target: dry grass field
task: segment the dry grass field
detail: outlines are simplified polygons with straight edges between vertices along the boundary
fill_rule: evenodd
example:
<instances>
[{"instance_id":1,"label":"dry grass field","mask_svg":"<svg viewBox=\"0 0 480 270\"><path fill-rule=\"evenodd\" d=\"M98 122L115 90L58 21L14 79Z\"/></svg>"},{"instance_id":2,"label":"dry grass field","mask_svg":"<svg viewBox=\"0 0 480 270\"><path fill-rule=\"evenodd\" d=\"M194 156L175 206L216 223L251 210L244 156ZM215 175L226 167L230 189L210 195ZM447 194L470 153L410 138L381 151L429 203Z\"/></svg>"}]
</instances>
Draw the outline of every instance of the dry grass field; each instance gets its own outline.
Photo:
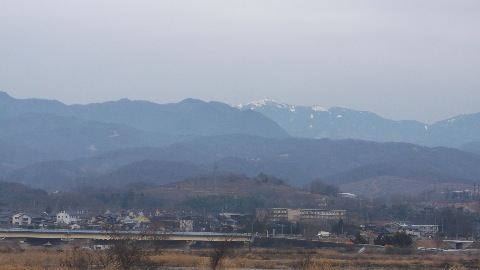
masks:
<instances>
[{"instance_id":1,"label":"dry grass field","mask_svg":"<svg viewBox=\"0 0 480 270\"><path fill-rule=\"evenodd\" d=\"M249 250L245 248L232 250L228 254L220 263L218 269L480 269L480 257L478 253L456 252L436 252L419 251L412 249L403 250L399 249L365 249L359 253L360 247L353 247L349 249L256 249ZM108 258L108 251L97 251L70 246L61 250L50 247L8 248L4 247L0 248L0 269L12 270L27 269L38 270L53 269L121 269L115 262ZM210 269L210 259L213 251L208 249L182 250L167 249L155 252L151 251L146 254L143 266L135 269L167 269L171 268L180 269Z\"/></svg>"}]
</instances>

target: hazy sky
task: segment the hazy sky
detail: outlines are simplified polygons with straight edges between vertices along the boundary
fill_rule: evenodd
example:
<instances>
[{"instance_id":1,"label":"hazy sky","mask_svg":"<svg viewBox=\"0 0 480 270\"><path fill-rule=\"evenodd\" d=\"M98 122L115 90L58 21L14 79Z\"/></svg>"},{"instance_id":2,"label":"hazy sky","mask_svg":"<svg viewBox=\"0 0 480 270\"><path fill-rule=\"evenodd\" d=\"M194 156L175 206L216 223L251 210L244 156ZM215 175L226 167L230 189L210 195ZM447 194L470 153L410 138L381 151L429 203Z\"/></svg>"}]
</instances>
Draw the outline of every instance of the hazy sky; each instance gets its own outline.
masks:
<instances>
[{"instance_id":1,"label":"hazy sky","mask_svg":"<svg viewBox=\"0 0 480 270\"><path fill-rule=\"evenodd\" d=\"M328 1L234 0L206 1L114 0L76 1L0 0L0 89L17 98L34 98L56 99L68 104L100 102L123 98L147 100L159 103L177 102L189 97L235 104L267 98L288 104L334 106L370 111L391 119L414 119L429 123L464 113L480 112L480 0L372 1Z\"/></svg>"}]
</instances>

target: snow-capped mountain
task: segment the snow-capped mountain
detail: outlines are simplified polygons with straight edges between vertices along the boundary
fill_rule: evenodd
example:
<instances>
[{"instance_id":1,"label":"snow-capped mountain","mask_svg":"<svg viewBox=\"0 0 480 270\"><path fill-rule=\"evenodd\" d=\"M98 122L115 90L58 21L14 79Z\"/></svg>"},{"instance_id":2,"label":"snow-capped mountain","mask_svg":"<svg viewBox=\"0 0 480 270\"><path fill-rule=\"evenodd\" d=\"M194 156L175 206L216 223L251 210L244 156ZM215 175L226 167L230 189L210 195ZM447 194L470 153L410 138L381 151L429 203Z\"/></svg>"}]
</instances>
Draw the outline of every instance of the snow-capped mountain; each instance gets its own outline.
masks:
<instances>
[{"instance_id":1,"label":"snow-capped mountain","mask_svg":"<svg viewBox=\"0 0 480 270\"><path fill-rule=\"evenodd\" d=\"M297 106L280 103L266 99L236 106L238 108L245 110L253 110L261 113L273 120L295 137L345 139L349 138L376 141L411 141L417 134L426 132L425 124L414 121L396 121L385 119L370 112L358 111L336 107L328 109L318 105L310 106Z\"/></svg>"},{"instance_id":2,"label":"snow-capped mountain","mask_svg":"<svg viewBox=\"0 0 480 270\"><path fill-rule=\"evenodd\" d=\"M344 108L335 107L327 109L319 105L309 106L298 106L281 103L267 99L234 106L242 110L253 110L263 114L277 123L294 137L312 138L353 139L387 142L387 141L408 142L431 146L442 146L457 147L463 144L475 141L480 133L480 115L460 116L429 125L416 121L400 121L390 120L366 111L357 111Z\"/></svg>"}]
</instances>

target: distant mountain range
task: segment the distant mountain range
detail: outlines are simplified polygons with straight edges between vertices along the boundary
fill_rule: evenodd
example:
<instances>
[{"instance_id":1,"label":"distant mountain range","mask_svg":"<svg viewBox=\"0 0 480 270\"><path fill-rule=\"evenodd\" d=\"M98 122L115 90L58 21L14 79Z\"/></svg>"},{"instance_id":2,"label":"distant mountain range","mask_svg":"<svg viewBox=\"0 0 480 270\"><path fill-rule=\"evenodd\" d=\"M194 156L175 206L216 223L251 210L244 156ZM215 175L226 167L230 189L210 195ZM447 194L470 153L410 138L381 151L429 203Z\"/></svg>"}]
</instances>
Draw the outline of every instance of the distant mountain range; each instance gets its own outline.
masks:
<instances>
[{"instance_id":1,"label":"distant mountain range","mask_svg":"<svg viewBox=\"0 0 480 270\"><path fill-rule=\"evenodd\" d=\"M8 149L9 155L0 155L4 170L26 165L32 162L56 159L71 159L89 156L113 150L134 147L159 147L182 141L187 141L200 136L206 136L241 133L275 138L288 137L288 133L271 120L259 113L251 111L242 111L225 104L188 99L178 103L162 105L144 101L131 101L126 99L98 104L80 105L66 105L57 101L33 99L14 99L4 92L0 92L0 147Z\"/></svg>"},{"instance_id":2,"label":"distant mountain range","mask_svg":"<svg viewBox=\"0 0 480 270\"><path fill-rule=\"evenodd\" d=\"M22 116L28 113L43 114L48 114L65 117L74 117L85 120L107 123L121 124L145 131L178 135L200 135L204 136L241 133L269 137L288 137L288 133L281 128L276 123L259 113L250 111L242 111L220 102L205 102L193 99L188 99L172 104L160 104L144 101L133 101L126 99L109 102L84 105L66 105L56 101L32 99L14 99L4 92L0 92L0 115L4 118L9 118Z\"/></svg>"},{"instance_id":3,"label":"distant mountain range","mask_svg":"<svg viewBox=\"0 0 480 270\"><path fill-rule=\"evenodd\" d=\"M294 137L311 138L354 139L384 142L408 142L428 146L461 147L466 144L480 141L480 113L465 115L461 115L429 125L416 121L396 121L383 118L371 112L358 111L342 108L336 108L326 109L320 106L297 106L279 103L266 99L236 106L240 109L260 112L277 123Z\"/></svg>"},{"instance_id":4,"label":"distant mountain range","mask_svg":"<svg viewBox=\"0 0 480 270\"><path fill-rule=\"evenodd\" d=\"M469 185L480 180L480 114L465 115L428 125L415 121L392 121L370 113L338 108L325 109L318 106L309 107L288 105L265 100L234 107L217 102L207 102L191 99L172 104L156 104L152 102L123 100L87 105L66 105L57 101L32 99L16 99L0 91L0 180L11 182L17 182L51 191L90 185L99 187L120 186L141 182L163 185L194 177L235 174L253 177L263 172L275 176L296 187L301 187L318 178L327 183L358 190L361 182L378 188L383 180L404 183L457 183ZM432 147L437 145L459 148Z\"/></svg>"},{"instance_id":5,"label":"distant mountain range","mask_svg":"<svg viewBox=\"0 0 480 270\"><path fill-rule=\"evenodd\" d=\"M279 139L237 134L201 138L160 148L133 148L109 152L88 158L71 161L53 161L38 163L17 170L5 177L7 181L19 182L35 187L51 190L87 185L100 186L120 186L137 182L144 182L162 185L188 178L203 176L226 175L230 173L254 176L262 172L276 176L293 186L301 187L318 178L329 184L347 184L385 176L425 183L460 183L469 184L477 181L480 174L480 156L454 149L441 147L431 148L405 143L382 143L352 140L304 139L292 138Z\"/></svg>"}]
</instances>

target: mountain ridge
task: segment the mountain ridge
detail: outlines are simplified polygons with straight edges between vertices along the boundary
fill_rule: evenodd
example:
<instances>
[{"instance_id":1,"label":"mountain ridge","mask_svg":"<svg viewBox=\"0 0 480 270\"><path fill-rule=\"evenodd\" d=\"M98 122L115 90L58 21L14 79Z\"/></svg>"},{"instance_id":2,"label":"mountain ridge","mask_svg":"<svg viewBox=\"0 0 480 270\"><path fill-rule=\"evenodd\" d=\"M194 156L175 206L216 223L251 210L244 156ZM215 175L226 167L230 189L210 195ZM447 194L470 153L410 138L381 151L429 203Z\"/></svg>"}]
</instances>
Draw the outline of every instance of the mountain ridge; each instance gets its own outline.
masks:
<instances>
[{"instance_id":1,"label":"mountain ridge","mask_svg":"<svg viewBox=\"0 0 480 270\"><path fill-rule=\"evenodd\" d=\"M300 106L281 103L269 99L265 99L234 106L242 110L250 110L260 112L277 123L295 137L309 138L354 139L384 142L392 141L413 143L428 146L436 146L459 147L465 144L477 141L480 133L480 113L458 115L429 125L415 120L389 120L369 111L358 111L337 107L327 109L318 105L308 106Z\"/></svg>"},{"instance_id":2,"label":"mountain ridge","mask_svg":"<svg viewBox=\"0 0 480 270\"><path fill-rule=\"evenodd\" d=\"M84 183L103 185L114 184L117 180L121 185L138 181L162 184L189 177L218 174L228 175L230 173L253 176L264 173L283 179L292 186L301 187L316 179L322 179L331 184L341 184L352 183L376 177L400 177L426 183L439 182L445 183L450 181L462 183L476 183L480 174L480 156L454 149L442 147L430 148L407 143L383 143L352 140L335 141L327 139L308 139L290 138L278 139L238 134L198 138L191 141L177 143L160 148L136 148L117 150L65 163L45 163L38 169L31 167L5 178L9 181L19 181L43 188L48 187L33 184L47 181L30 177L32 171L46 172L44 179L53 179L55 175L65 175L56 179L57 185L74 186ZM56 183L51 183L49 187L55 187Z\"/></svg>"},{"instance_id":3,"label":"mountain ridge","mask_svg":"<svg viewBox=\"0 0 480 270\"><path fill-rule=\"evenodd\" d=\"M147 101L132 101L127 99L82 105L66 105L58 101L31 99L14 99L4 92L0 97L0 115L5 118L17 117L27 113L33 113L52 114L67 117L72 116L86 120L98 121L108 123L124 124L139 129L152 132L158 132L179 135L200 135L204 136L246 132L248 134L270 137L286 137L290 135L273 121L259 113L245 112L219 102L207 102L191 99L186 99L177 103L159 104Z\"/></svg>"}]
</instances>

